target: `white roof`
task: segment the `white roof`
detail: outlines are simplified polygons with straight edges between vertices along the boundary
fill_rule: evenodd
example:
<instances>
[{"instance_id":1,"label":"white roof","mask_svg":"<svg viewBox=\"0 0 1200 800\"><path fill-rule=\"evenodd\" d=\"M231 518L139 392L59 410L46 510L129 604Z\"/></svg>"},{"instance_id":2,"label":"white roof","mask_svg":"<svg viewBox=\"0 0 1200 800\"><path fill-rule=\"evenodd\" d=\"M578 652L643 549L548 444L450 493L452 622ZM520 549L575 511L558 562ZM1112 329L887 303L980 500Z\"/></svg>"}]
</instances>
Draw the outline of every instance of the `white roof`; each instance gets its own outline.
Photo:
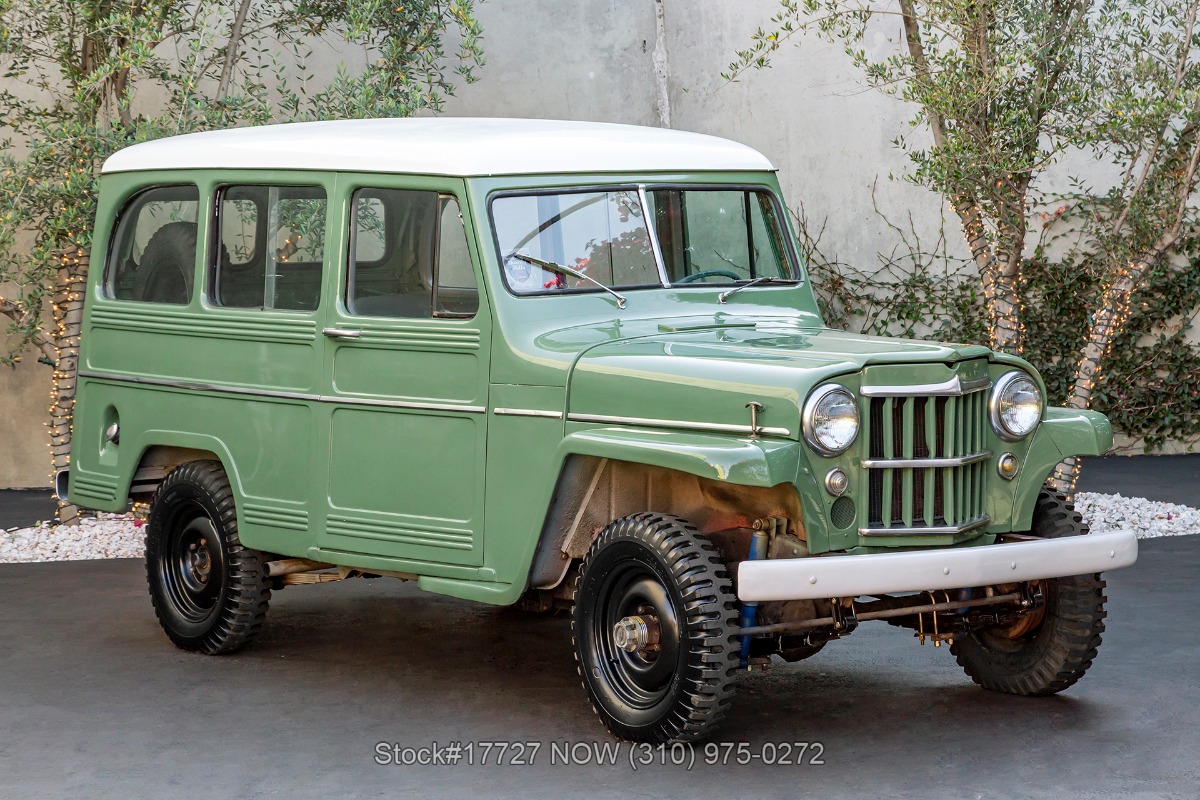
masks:
<instances>
[{"instance_id":1,"label":"white roof","mask_svg":"<svg viewBox=\"0 0 1200 800\"><path fill-rule=\"evenodd\" d=\"M767 158L748 146L712 136L661 128L573 121L441 117L331 121L274 125L189 134L133 145L112 155L104 164L103 173L164 169L301 169L469 176L564 173L724 170L774 170Z\"/></svg>"}]
</instances>

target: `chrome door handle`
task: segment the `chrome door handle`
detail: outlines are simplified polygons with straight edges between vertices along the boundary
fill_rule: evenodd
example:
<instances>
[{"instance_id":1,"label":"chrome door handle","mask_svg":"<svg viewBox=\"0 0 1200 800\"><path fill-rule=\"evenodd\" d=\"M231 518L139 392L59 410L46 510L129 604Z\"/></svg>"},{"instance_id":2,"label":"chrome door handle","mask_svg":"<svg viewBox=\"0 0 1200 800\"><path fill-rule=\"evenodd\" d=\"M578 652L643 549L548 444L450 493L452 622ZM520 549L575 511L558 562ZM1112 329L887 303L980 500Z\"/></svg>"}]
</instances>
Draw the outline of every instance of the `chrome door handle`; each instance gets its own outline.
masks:
<instances>
[{"instance_id":1,"label":"chrome door handle","mask_svg":"<svg viewBox=\"0 0 1200 800\"><path fill-rule=\"evenodd\" d=\"M331 327L327 327L322 331L325 336L333 338L352 339L357 339L362 335L360 330L347 329Z\"/></svg>"}]
</instances>

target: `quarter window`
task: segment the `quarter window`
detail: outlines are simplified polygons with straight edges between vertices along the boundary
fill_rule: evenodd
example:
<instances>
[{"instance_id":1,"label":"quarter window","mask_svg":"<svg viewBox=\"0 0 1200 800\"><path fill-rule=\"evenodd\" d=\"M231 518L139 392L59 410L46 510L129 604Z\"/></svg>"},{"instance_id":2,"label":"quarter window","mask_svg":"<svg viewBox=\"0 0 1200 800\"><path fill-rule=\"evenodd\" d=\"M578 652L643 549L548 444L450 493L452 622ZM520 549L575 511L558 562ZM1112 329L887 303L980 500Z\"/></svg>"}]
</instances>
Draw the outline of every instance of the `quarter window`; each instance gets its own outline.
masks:
<instances>
[{"instance_id":1,"label":"quarter window","mask_svg":"<svg viewBox=\"0 0 1200 800\"><path fill-rule=\"evenodd\" d=\"M120 216L110 244L106 288L109 296L117 299L185 305L190 302L195 269L199 196L196 186L167 186L145 190L131 199Z\"/></svg>"},{"instance_id":2,"label":"quarter window","mask_svg":"<svg viewBox=\"0 0 1200 800\"><path fill-rule=\"evenodd\" d=\"M454 196L428 191L385 189L363 189L355 193L352 204L352 232L346 305L351 315L420 318L445 317L473 317L478 309L478 290L458 201Z\"/></svg>"},{"instance_id":3,"label":"quarter window","mask_svg":"<svg viewBox=\"0 0 1200 800\"><path fill-rule=\"evenodd\" d=\"M216 229L219 233L219 246L211 256L215 263L212 272L212 297L216 304L229 307L277 310L312 311L318 307L321 287L327 203L325 190L314 186L230 186L221 190L218 197Z\"/></svg>"}]
</instances>

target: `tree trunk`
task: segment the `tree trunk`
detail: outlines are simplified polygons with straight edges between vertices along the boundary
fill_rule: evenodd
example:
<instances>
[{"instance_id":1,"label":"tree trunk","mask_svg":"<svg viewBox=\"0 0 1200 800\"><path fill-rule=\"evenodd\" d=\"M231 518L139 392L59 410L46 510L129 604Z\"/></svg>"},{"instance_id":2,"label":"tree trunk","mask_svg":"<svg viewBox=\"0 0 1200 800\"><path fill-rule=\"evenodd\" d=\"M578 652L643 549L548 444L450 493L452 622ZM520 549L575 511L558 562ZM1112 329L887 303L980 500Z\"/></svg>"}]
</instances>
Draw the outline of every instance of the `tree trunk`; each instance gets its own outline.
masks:
<instances>
[{"instance_id":1,"label":"tree trunk","mask_svg":"<svg viewBox=\"0 0 1200 800\"><path fill-rule=\"evenodd\" d=\"M83 311L83 302L89 259L88 253L73 246L64 251L57 273L54 298L55 341L58 352L54 371L51 398L49 429L54 473L69 466L76 387L79 344ZM77 506L60 500L58 512L60 522L64 524L77 524L79 515Z\"/></svg>"},{"instance_id":2,"label":"tree trunk","mask_svg":"<svg viewBox=\"0 0 1200 800\"><path fill-rule=\"evenodd\" d=\"M960 219L967 245L979 273L989 320L990 346L994 349L1019 355L1022 347L1021 326L1021 305L1019 291L1019 277L1015 270L1006 270L1006 260L999 257L996 250L988 239L978 207L972 199L960 199L951 205Z\"/></svg>"},{"instance_id":3,"label":"tree trunk","mask_svg":"<svg viewBox=\"0 0 1200 800\"><path fill-rule=\"evenodd\" d=\"M1066 405L1071 408L1086 409L1090 407L1092 396L1099 379L1100 373L1114 340L1122 331L1129 314L1131 297L1158 260L1173 245L1173 239L1163 238L1149 251L1138 256L1110 285L1102 297L1100 307L1096 310L1087 340L1081 354L1074 383ZM1078 478L1080 465L1077 458L1066 459L1058 465L1048 482L1053 489L1071 498Z\"/></svg>"}]
</instances>

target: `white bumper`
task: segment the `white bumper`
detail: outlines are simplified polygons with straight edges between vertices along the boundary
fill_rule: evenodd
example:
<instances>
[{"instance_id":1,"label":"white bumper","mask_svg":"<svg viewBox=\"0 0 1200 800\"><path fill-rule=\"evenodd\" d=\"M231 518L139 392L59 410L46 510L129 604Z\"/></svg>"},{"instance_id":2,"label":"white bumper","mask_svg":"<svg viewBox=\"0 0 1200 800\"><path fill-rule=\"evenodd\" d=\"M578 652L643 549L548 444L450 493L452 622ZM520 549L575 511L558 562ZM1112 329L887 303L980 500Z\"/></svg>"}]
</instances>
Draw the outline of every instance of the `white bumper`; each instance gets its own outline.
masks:
<instances>
[{"instance_id":1,"label":"white bumper","mask_svg":"<svg viewBox=\"0 0 1200 800\"><path fill-rule=\"evenodd\" d=\"M736 587L742 601L767 601L827 598L974 587L1101 572L1130 565L1136 561L1138 546L1134 532L1114 531L1077 536L1000 544L867 555L827 556L740 562Z\"/></svg>"}]
</instances>

